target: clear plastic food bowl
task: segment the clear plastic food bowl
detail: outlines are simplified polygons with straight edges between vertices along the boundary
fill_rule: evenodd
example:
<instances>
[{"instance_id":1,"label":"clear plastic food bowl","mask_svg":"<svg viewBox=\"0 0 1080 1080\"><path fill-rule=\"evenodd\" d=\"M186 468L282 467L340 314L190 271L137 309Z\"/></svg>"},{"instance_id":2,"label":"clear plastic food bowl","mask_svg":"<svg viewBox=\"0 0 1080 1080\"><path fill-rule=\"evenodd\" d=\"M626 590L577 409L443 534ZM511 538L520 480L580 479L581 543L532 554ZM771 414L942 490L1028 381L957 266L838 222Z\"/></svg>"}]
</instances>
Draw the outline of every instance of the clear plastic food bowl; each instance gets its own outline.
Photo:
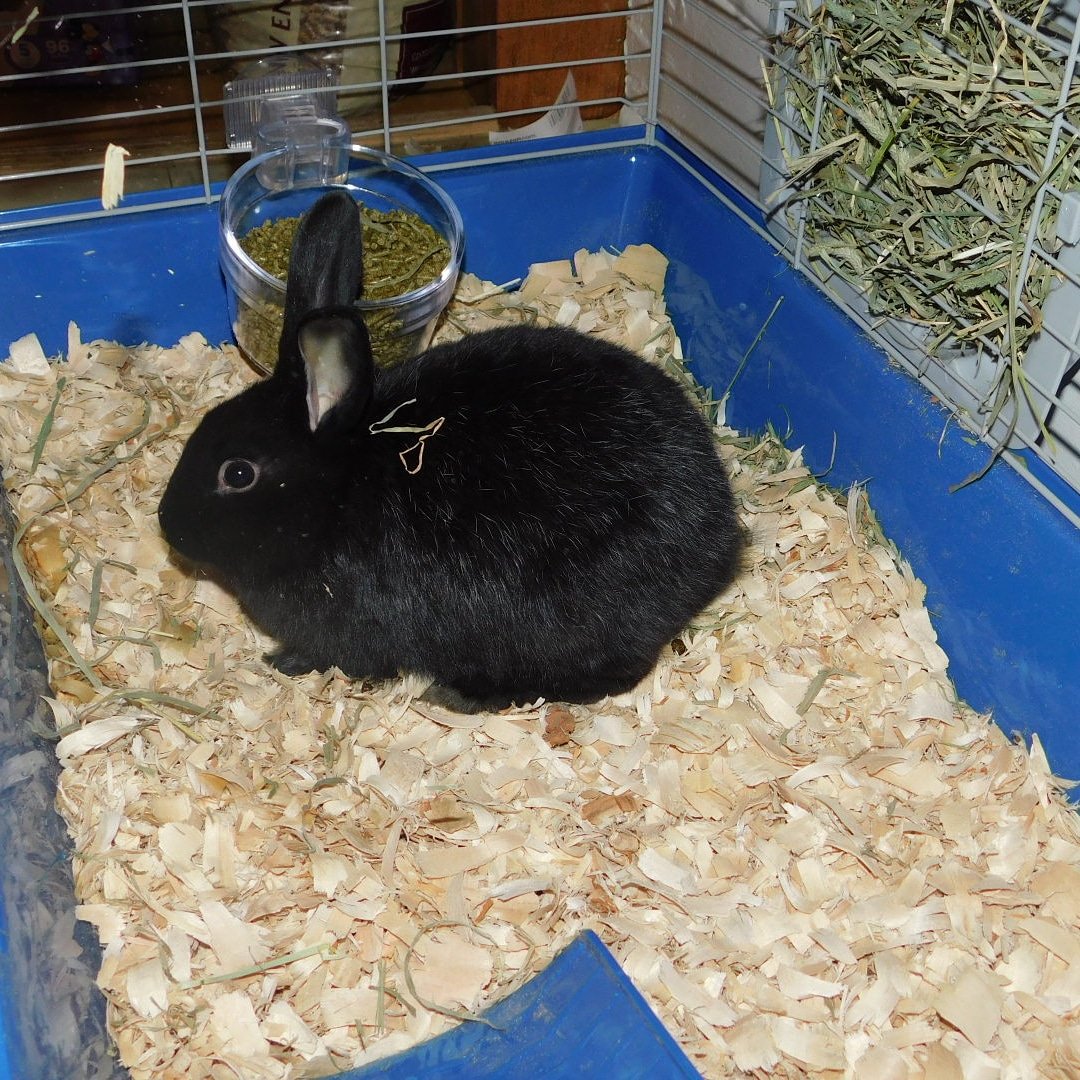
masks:
<instances>
[{"instance_id":1,"label":"clear plastic food bowl","mask_svg":"<svg viewBox=\"0 0 1080 1080\"><path fill-rule=\"evenodd\" d=\"M275 366L285 299L285 283L258 266L242 249L238 239L264 222L302 214L324 193L333 188L346 189L358 203L379 211L404 210L418 215L446 239L450 251L448 263L436 281L392 298L356 301L370 329L376 362L386 366L422 352L428 346L437 320L454 292L463 253L463 226L459 211L445 191L422 172L398 158L360 145L351 145L336 161L331 153L317 160L297 158L296 147L277 149L250 159L228 180L221 202L219 224L220 258L226 284L230 319L237 342L256 369L268 374Z\"/></svg>"}]
</instances>

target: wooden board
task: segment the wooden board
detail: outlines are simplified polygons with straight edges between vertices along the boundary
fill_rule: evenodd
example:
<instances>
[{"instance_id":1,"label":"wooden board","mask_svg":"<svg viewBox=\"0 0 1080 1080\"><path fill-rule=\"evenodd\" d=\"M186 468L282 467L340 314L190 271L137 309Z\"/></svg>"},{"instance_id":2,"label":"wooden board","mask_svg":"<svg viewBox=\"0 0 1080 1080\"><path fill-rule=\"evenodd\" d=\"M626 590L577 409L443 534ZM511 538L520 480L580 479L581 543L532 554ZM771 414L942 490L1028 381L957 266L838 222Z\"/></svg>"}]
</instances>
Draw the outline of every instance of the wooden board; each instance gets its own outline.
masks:
<instances>
[{"instance_id":1,"label":"wooden board","mask_svg":"<svg viewBox=\"0 0 1080 1080\"><path fill-rule=\"evenodd\" d=\"M475 35L464 44L464 67L478 70L622 56L626 27L625 19L600 19L590 21L545 27L508 27ZM512 22L545 17L575 16L625 10L625 0L553 0L540 6L525 0L484 0L460 5L459 24L463 29L486 22ZM499 111L549 108L561 91L568 67L501 74L494 79L494 107ZM579 100L622 96L626 65L621 61L573 67ZM588 106L581 111L585 120L610 116L618 111L618 104ZM506 127L517 127L536 119L531 116L506 121Z\"/></svg>"}]
</instances>

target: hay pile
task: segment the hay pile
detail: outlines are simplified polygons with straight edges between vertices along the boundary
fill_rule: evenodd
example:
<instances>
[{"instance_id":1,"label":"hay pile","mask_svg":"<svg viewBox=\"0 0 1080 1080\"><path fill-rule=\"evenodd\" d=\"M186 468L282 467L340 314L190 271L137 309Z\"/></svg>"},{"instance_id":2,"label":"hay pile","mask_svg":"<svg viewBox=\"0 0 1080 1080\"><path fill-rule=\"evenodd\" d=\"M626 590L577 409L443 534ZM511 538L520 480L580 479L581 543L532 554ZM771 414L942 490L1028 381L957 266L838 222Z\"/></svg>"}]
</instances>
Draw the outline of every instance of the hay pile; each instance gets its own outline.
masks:
<instances>
[{"instance_id":1,"label":"hay pile","mask_svg":"<svg viewBox=\"0 0 1080 1080\"><path fill-rule=\"evenodd\" d=\"M803 226L802 253L823 281L835 273L864 294L870 314L926 330L916 338L946 362L960 355L992 365L973 419L984 434L1001 418L1010 429L1030 412L1040 428L1047 418L1043 396L1060 388L1029 386L1024 364L1028 347L1043 331L1044 303L1064 274L1055 256L1062 246L1068 214L1062 195L1080 185L1080 141L1075 127L1080 91L1071 44L1076 8L1034 0L920 4L905 0L797 0L785 9L785 27L767 71L766 86L790 186L783 199L791 227Z\"/></svg>"},{"instance_id":2,"label":"hay pile","mask_svg":"<svg viewBox=\"0 0 1080 1080\"><path fill-rule=\"evenodd\" d=\"M496 715L458 716L417 701L418 681L355 685L333 672L292 680L259 659L267 646L224 593L172 564L153 517L165 479L202 410L250 380L236 353L190 335L172 349L82 342L73 327L66 364L50 365L26 338L0 370L0 453L48 649L62 779L57 800L74 839L79 916L98 927L111 1032L133 1077L281 1078L323 1074L370 1061L435 1034L521 985L585 926L597 930L704 1076L1061 1077L1080 1065L1080 823L1059 794L1036 739L1028 750L955 701L918 582L882 537L857 490L844 499L820 488L795 451L717 429L754 542L750 568L718 605L681 636L637 692L590 708L552 704ZM559 321L622 340L676 368L680 349L662 303L664 257L641 248L536 266L516 294L464 278L443 335L509 320Z\"/></svg>"}]
</instances>

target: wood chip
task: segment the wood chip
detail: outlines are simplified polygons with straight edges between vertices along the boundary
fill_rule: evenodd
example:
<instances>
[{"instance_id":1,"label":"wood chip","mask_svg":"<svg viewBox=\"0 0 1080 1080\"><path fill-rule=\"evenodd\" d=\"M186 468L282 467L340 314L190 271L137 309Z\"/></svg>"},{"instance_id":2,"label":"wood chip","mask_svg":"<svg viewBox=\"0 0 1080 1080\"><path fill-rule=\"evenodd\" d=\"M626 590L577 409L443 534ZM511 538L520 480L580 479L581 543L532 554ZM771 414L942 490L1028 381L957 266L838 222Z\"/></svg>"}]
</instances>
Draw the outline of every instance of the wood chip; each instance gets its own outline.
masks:
<instances>
[{"instance_id":1,"label":"wood chip","mask_svg":"<svg viewBox=\"0 0 1080 1080\"><path fill-rule=\"evenodd\" d=\"M232 597L173 566L155 524L156 501L198 413L251 379L237 354L190 335L171 349L83 341L72 327L66 364L47 364L28 340L0 370L0 450L8 498L26 535L19 550L39 590L62 772L57 799L73 838L78 911L106 945L99 976L120 1058L136 1080L171 1075L296 1078L355 1067L439 1033L519 986L587 926L600 935L705 1077L1062 1077L1080 1062L1080 831L1035 738L1028 749L956 701L918 582L868 518L864 493L836 493L817 486L796 451L717 428L744 518L756 535L744 575L676 641L634 693L586 707L547 703L498 715L456 716L424 705L416 680L353 684L335 672L286 679L260 659L271 644L245 621ZM663 255L629 248L536 266L516 293L465 275L439 335L443 341L486 326L574 318L604 338L641 341L644 354L685 380L680 346L663 304Z\"/></svg>"},{"instance_id":2,"label":"wood chip","mask_svg":"<svg viewBox=\"0 0 1080 1080\"><path fill-rule=\"evenodd\" d=\"M128 150L120 146L110 143L106 147L103 169L101 195L101 202L104 210L113 210L123 198L125 183L125 159L131 154Z\"/></svg>"},{"instance_id":3,"label":"wood chip","mask_svg":"<svg viewBox=\"0 0 1080 1080\"><path fill-rule=\"evenodd\" d=\"M548 708L545 714L544 721L545 726L544 735L545 741L553 748L567 745L570 741L576 726L576 718L567 708L556 705Z\"/></svg>"},{"instance_id":4,"label":"wood chip","mask_svg":"<svg viewBox=\"0 0 1080 1080\"><path fill-rule=\"evenodd\" d=\"M935 1008L941 1017L968 1038L972 1045L981 1050L989 1050L1001 1021L1001 1010L998 987L985 975L975 970L969 969L939 994Z\"/></svg>"}]
</instances>

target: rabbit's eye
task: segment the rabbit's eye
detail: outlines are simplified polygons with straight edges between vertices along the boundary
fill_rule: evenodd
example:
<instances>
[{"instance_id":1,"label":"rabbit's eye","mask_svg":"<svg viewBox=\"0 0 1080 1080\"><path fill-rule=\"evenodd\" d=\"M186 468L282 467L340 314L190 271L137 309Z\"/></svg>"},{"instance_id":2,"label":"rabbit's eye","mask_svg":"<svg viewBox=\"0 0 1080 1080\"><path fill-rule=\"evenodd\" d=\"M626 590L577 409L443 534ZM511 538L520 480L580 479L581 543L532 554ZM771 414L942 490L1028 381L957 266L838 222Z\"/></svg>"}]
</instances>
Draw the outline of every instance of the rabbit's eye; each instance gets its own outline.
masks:
<instances>
[{"instance_id":1,"label":"rabbit's eye","mask_svg":"<svg viewBox=\"0 0 1080 1080\"><path fill-rule=\"evenodd\" d=\"M237 458L225 461L219 470L218 479L218 491L222 493L247 491L257 483L259 476L259 470L257 465L246 459Z\"/></svg>"}]
</instances>

